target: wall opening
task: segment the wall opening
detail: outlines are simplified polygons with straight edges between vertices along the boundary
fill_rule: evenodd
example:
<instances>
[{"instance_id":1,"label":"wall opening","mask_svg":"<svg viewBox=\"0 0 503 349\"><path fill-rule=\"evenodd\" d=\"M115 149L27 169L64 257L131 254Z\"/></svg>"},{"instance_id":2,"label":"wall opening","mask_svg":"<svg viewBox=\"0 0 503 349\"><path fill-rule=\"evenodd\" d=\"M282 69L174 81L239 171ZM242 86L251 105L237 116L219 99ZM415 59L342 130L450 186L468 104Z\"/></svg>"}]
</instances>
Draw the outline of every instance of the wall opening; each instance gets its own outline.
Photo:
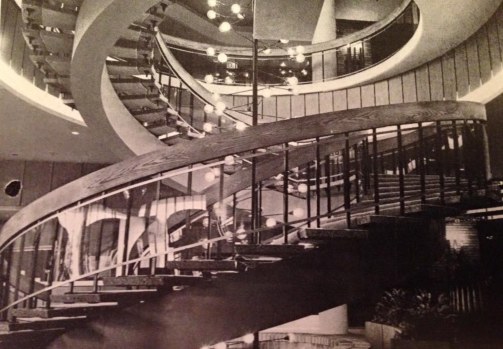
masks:
<instances>
[{"instance_id":1,"label":"wall opening","mask_svg":"<svg viewBox=\"0 0 503 349\"><path fill-rule=\"evenodd\" d=\"M5 194L10 197L17 197L20 193L22 189L22 185L20 180L15 179L8 182L4 189Z\"/></svg>"}]
</instances>

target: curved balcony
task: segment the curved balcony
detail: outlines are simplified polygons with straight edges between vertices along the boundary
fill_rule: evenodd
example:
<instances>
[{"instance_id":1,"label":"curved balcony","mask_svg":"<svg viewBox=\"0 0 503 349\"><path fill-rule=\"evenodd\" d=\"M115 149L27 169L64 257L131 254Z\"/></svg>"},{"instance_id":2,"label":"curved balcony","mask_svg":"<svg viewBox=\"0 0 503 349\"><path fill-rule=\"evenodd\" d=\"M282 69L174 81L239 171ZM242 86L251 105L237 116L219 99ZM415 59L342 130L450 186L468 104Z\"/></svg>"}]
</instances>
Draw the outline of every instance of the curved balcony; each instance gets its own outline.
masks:
<instances>
[{"instance_id":1,"label":"curved balcony","mask_svg":"<svg viewBox=\"0 0 503 349\"><path fill-rule=\"evenodd\" d=\"M367 108L288 120L192 141L191 147L181 144L125 161L96 172L55 190L26 207L5 224L0 235L0 257L2 261L2 313L14 329L57 328L80 327L81 323L113 309L134 305L149 307L150 297L163 297L168 290L199 286L230 273L246 274L256 267L256 274L267 274L273 264L313 251L315 239L326 239L335 234L362 234L362 228L376 217L386 217L424 214L455 215L470 204L470 197L486 195L488 169L470 159L486 159L483 133L485 117L484 107L473 103L438 102L386 107ZM253 180L261 182L259 210L251 209L248 189ZM188 192L178 192L165 183L175 178L188 180ZM189 183L197 178L205 179L207 186L196 191ZM310 180L305 190L288 185L303 178ZM201 346L209 339L198 333L193 340ZM147 288L117 291L117 287L142 286ZM226 327L221 336L228 336L237 330ZM282 178L282 189L278 194L276 182ZM250 164L255 163L255 175Z\"/></svg>"}]
</instances>

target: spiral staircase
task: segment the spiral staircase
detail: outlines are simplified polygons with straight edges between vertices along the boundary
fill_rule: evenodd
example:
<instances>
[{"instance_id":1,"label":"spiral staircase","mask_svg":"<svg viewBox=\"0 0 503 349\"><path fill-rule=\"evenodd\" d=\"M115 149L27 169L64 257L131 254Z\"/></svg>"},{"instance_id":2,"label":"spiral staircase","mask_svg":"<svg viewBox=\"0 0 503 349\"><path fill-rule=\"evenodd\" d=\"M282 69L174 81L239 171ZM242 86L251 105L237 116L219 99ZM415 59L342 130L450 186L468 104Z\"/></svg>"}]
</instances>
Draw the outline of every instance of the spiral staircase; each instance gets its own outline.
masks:
<instances>
[{"instance_id":1,"label":"spiral staircase","mask_svg":"<svg viewBox=\"0 0 503 349\"><path fill-rule=\"evenodd\" d=\"M134 3L122 19L114 18L108 25L120 24L120 36L109 38L114 44L85 55L85 49L105 18L125 4L89 5L81 1L23 1L23 36L32 52L31 61L44 73L44 82L67 104L80 110L90 127L112 129L135 156L69 183L32 203L7 222L0 233L2 348L67 348L72 347L197 348L238 337L365 297L413 277L417 270L433 263L444 218L461 215L467 209L491 206L500 200L491 181L485 129L485 107L479 103L455 101L500 71L503 55L498 35L503 11L501 6L477 33L445 54L410 70L367 85L261 98L262 114L260 125L236 131L236 122L250 124L250 112L240 107L244 97L224 93L226 124L220 116L203 111L205 104L215 104L214 95L181 66L156 29L171 5L170 1ZM119 122L132 126L149 145L141 148L116 127ZM251 182L258 191L260 210L250 209ZM109 119L101 120L93 107L87 98L94 98ZM95 84L102 96L86 97L83 88ZM469 62L472 43L478 50L476 73ZM88 75L80 63L102 57ZM208 121L220 127L210 134L201 128ZM207 184L195 191L192 182L205 177ZM465 52L465 61L457 57L459 51ZM103 12L94 12L92 6L102 7ZM398 246L409 253L395 253ZM276 204L267 208L267 198Z\"/></svg>"}]
</instances>

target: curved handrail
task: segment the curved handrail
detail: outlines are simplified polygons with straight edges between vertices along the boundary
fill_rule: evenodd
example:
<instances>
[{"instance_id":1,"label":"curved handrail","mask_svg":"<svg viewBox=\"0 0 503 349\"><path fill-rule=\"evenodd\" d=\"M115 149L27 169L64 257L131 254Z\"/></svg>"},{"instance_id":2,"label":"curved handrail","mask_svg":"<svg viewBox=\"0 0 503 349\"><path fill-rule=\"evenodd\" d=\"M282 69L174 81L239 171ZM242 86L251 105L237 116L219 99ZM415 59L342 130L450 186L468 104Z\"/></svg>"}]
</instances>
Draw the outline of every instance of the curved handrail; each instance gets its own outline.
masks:
<instances>
[{"instance_id":1,"label":"curved handrail","mask_svg":"<svg viewBox=\"0 0 503 349\"><path fill-rule=\"evenodd\" d=\"M319 53L323 51L332 50L349 45L354 42L362 40L376 35L384 30L394 22L407 8L414 0L403 0L401 4L390 13L386 17L379 21L374 23L367 27L354 33L330 41L314 44L304 46L306 54ZM206 48L210 45L186 39L176 37L166 34L161 34L165 41L170 45L176 46L206 55ZM250 58L252 55L252 49L248 47L236 47L217 45L211 45L215 50L226 52L231 58ZM271 54L259 53L259 59L269 59L284 58L289 56L283 49L271 48Z\"/></svg>"},{"instance_id":2,"label":"curved handrail","mask_svg":"<svg viewBox=\"0 0 503 349\"><path fill-rule=\"evenodd\" d=\"M260 125L240 131L234 131L216 135L208 139L191 140L190 145L181 144L126 160L93 173L59 188L32 203L13 216L4 226L0 235L0 248L4 248L6 243L12 240L16 235L52 214L66 208L75 207L83 200L91 198L99 198L103 193L135 183L143 179L143 183L157 181L151 177L170 171L177 170L180 174L186 171L185 166L215 159L221 159L225 156L298 140L331 135L342 135L346 133L391 125L446 120L474 120L485 121L485 109L483 105L467 102L429 102L365 108L357 110L336 112L280 121L275 123Z\"/></svg>"}]
</instances>

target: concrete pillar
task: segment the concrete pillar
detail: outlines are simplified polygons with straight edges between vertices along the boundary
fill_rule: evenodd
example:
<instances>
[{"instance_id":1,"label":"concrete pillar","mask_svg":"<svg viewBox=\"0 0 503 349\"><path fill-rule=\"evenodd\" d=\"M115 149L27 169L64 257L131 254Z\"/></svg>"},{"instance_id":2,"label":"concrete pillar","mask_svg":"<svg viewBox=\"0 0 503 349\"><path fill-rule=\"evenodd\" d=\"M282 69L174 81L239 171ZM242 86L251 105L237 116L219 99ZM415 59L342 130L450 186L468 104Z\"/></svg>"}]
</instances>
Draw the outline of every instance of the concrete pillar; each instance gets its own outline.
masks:
<instances>
[{"instance_id":1,"label":"concrete pillar","mask_svg":"<svg viewBox=\"0 0 503 349\"><path fill-rule=\"evenodd\" d=\"M348 312L347 305L345 304L340 306L339 306L320 313L318 317L320 333L324 334L337 335L347 334L348 328Z\"/></svg>"},{"instance_id":2,"label":"concrete pillar","mask_svg":"<svg viewBox=\"0 0 503 349\"><path fill-rule=\"evenodd\" d=\"M313 37L312 42L314 44L329 41L336 39L336 21L335 0L324 0L324 1ZM337 74L337 59L336 50L322 53L317 53L312 55L312 71L313 81L318 81L335 77Z\"/></svg>"}]
</instances>

